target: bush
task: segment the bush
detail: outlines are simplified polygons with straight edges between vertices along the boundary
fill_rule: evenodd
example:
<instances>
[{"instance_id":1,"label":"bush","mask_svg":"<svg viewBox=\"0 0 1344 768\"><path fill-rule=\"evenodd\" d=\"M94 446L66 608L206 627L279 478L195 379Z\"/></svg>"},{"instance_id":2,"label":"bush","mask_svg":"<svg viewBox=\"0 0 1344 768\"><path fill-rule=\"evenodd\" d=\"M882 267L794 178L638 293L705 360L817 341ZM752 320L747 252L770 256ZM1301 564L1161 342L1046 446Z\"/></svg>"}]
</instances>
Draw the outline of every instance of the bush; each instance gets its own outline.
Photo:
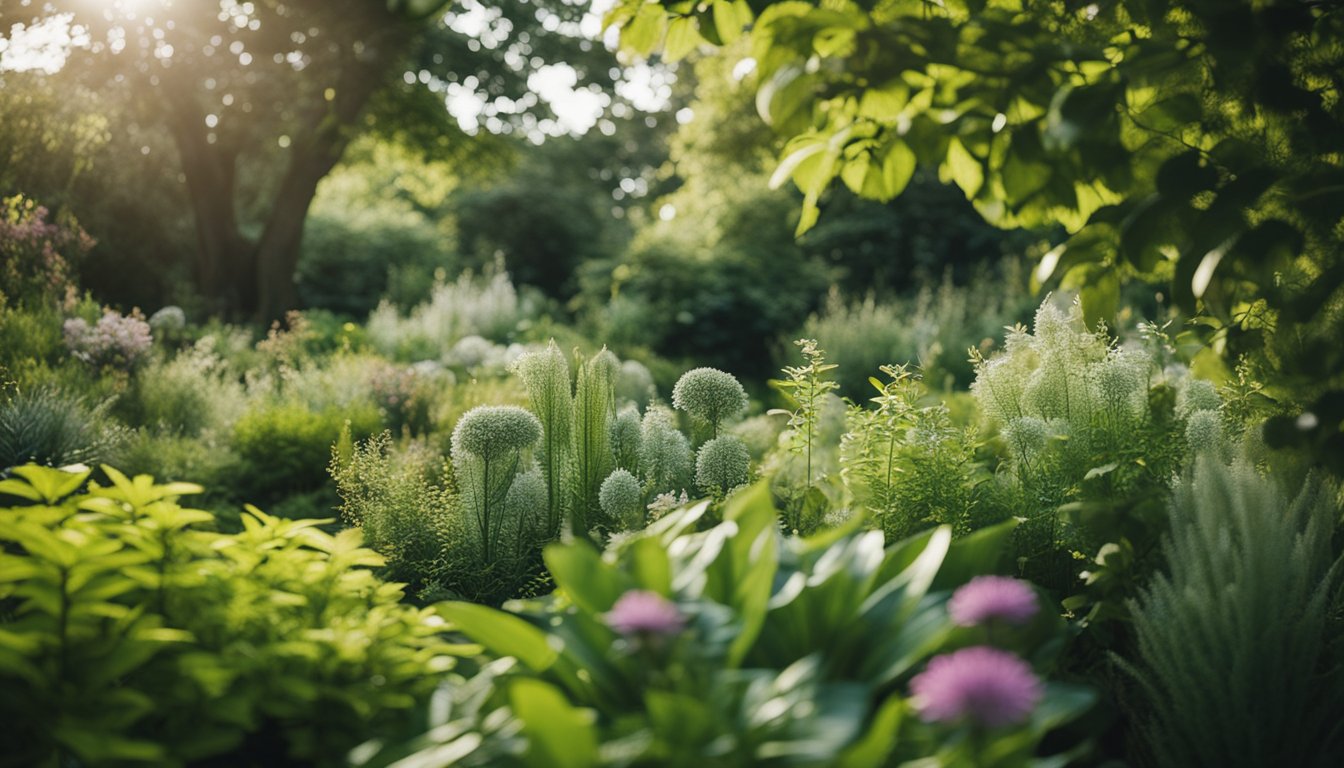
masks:
<instances>
[{"instance_id":1,"label":"bush","mask_svg":"<svg viewBox=\"0 0 1344 768\"><path fill-rule=\"evenodd\" d=\"M282 760L305 765L343 765L349 749L366 737L392 735L405 726L408 708L428 695L455 659L438 635L441 623L426 612L400 605L401 587L380 582L369 569L383 563L376 553L362 547L358 531L324 534L317 520L283 520L252 509L245 515L246 531L231 535L208 532L211 514L179 506L178 497L201 490L188 484L156 485L145 475L132 480L109 468L110 486L84 485L90 476L24 466L0 490L30 503L0 510L0 539L6 544L7 575L0 587L0 630L7 652L0 656L0 715L7 724L0 742L6 760L19 764L203 764L260 765Z\"/></svg>"},{"instance_id":2,"label":"bush","mask_svg":"<svg viewBox=\"0 0 1344 768\"><path fill-rule=\"evenodd\" d=\"M16 306L34 308L56 306L74 287L74 278L79 261L94 246L94 240L72 219L49 222L47 209L20 195L0 199L0 295Z\"/></svg>"},{"instance_id":3,"label":"bush","mask_svg":"<svg viewBox=\"0 0 1344 768\"><path fill-rule=\"evenodd\" d=\"M151 352L152 338L149 325L137 310L124 316L108 308L92 327L81 317L70 318L64 322L63 331L66 346L74 357L96 368L110 368L123 371L133 371L147 360Z\"/></svg>"},{"instance_id":4,"label":"bush","mask_svg":"<svg viewBox=\"0 0 1344 768\"><path fill-rule=\"evenodd\" d=\"M291 399L258 404L244 414L234 426L232 444L243 463L237 483L243 495L270 500L318 488L324 483L331 447L338 439L347 421L354 439L363 439L379 431L381 423L377 410L372 404L346 409L330 407L316 412Z\"/></svg>"},{"instance_id":5,"label":"bush","mask_svg":"<svg viewBox=\"0 0 1344 768\"><path fill-rule=\"evenodd\" d=\"M378 351L395 359L411 361L444 359L457 341L467 336L478 335L495 342L508 342L518 329L520 323L531 314L531 308L520 299L507 273L499 271L479 280L469 272L464 273L453 283L436 283L427 302L410 309L409 317L402 317L395 306L386 302L381 303L370 316L367 326L369 340Z\"/></svg>"},{"instance_id":6,"label":"bush","mask_svg":"<svg viewBox=\"0 0 1344 768\"><path fill-rule=\"evenodd\" d=\"M134 381L127 396L117 402L117 410L128 423L146 427L160 432L196 436L205 431L228 429L246 407L246 394L242 385L224 366L223 361L214 353L212 340L207 339L165 361L159 360L148 365Z\"/></svg>"}]
</instances>

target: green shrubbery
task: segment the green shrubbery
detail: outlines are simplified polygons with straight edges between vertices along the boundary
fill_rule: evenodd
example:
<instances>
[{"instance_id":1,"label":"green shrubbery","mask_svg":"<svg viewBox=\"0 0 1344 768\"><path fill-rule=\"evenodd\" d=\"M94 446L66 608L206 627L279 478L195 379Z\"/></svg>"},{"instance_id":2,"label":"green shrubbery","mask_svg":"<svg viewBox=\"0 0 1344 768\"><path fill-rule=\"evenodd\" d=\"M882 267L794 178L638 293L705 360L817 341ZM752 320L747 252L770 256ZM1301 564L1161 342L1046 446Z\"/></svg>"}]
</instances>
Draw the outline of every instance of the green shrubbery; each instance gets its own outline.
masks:
<instances>
[{"instance_id":1,"label":"green shrubbery","mask_svg":"<svg viewBox=\"0 0 1344 768\"><path fill-rule=\"evenodd\" d=\"M232 764L270 764L283 759L305 764L340 765L348 749L372 733L398 734L409 709L431 692L439 675L453 667L453 649L439 638L443 621L400 603L401 587L380 582L368 568L382 565L382 557L361 546L359 532L323 533L317 520L280 520L251 508L243 518L244 530L232 535L210 532L211 514L179 506L178 498L201 489L187 484L155 485L148 476L129 478L105 467L109 485L87 484L89 472L71 473L28 466L0 484L0 492L22 504L0 509L0 536L5 548L0 591L0 667L7 682L0 691L0 712L6 721L2 761L13 765L145 763L176 766L220 759Z\"/></svg>"}]
</instances>

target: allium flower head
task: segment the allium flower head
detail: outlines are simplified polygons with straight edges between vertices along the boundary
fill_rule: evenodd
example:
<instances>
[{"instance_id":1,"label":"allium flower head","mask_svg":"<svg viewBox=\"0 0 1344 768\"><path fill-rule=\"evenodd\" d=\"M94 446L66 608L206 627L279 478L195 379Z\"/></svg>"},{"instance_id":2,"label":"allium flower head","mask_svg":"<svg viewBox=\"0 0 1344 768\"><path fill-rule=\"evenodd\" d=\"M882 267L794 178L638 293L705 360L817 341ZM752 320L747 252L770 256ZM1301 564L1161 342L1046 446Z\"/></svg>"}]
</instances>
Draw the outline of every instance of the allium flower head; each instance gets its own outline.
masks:
<instances>
[{"instance_id":1,"label":"allium flower head","mask_svg":"<svg viewBox=\"0 0 1344 768\"><path fill-rule=\"evenodd\" d=\"M1020 724L1027 720L1044 695L1042 683L1027 663L1011 653L987 646L975 646L936 657L910 682L914 703L924 721L949 723L966 722L988 727L1000 727Z\"/></svg>"},{"instance_id":2,"label":"allium flower head","mask_svg":"<svg viewBox=\"0 0 1344 768\"><path fill-rule=\"evenodd\" d=\"M996 620L1019 625L1027 623L1039 612L1038 601L1033 591L1025 582L1013 578L998 576L980 576L973 579L955 591L948 605L949 613L955 623L964 626L973 626Z\"/></svg>"},{"instance_id":3,"label":"allium flower head","mask_svg":"<svg viewBox=\"0 0 1344 768\"><path fill-rule=\"evenodd\" d=\"M703 367L688 371L682 375L674 387L672 397L673 407L686 411L696 418L717 427L725 419L735 416L746 408L748 399L744 389L734 376L718 369Z\"/></svg>"},{"instance_id":4,"label":"allium flower head","mask_svg":"<svg viewBox=\"0 0 1344 768\"><path fill-rule=\"evenodd\" d=\"M632 590L624 593L603 617L610 628L623 635L646 634L671 636L680 633L685 627L686 619L674 603L654 592L642 590Z\"/></svg>"},{"instance_id":5,"label":"allium flower head","mask_svg":"<svg viewBox=\"0 0 1344 768\"><path fill-rule=\"evenodd\" d=\"M477 406L463 415L454 430L452 438L453 454L464 451L488 460L500 457L532 445L541 437L542 429L540 422L531 412L516 406Z\"/></svg>"},{"instance_id":6,"label":"allium flower head","mask_svg":"<svg viewBox=\"0 0 1344 768\"><path fill-rule=\"evenodd\" d=\"M599 503L604 514L613 521L628 524L638 517L642 523L642 490L638 481L630 472L624 469L616 469L601 484L599 494Z\"/></svg>"}]
</instances>

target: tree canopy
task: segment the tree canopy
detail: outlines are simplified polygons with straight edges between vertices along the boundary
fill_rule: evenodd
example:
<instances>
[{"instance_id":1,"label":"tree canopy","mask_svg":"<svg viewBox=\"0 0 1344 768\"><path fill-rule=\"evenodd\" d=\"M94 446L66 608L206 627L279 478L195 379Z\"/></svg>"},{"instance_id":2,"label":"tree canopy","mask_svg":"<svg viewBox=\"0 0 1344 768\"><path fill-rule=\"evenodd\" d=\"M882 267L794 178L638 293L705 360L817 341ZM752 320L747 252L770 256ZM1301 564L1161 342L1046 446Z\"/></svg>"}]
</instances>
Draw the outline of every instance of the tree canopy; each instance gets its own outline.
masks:
<instances>
[{"instance_id":1,"label":"tree canopy","mask_svg":"<svg viewBox=\"0 0 1344 768\"><path fill-rule=\"evenodd\" d=\"M1204 322L1208 347L1225 358L1247 356L1274 373L1282 397L1307 405L1309 418L1271 422L1268 433L1277 440L1303 440L1344 457L1344 349L1340 289L1344 266L1344 9L1334 3L1213 0L1087 2L1016 0L789 0L785 2L625 0L608 15L629 50L678 57L706 43L720 45L749 28L761 116L787 139L773 181L793 181L805 195L799 232L812 228L835 179L862 196L885 200L901 193L920 164L956 183L989 221L1005 226L1063 225L1070 237L1041 260L1036 277L1077 289L1092 322L1112 320L1123 280L1139 278L1167 284L1174 304Z\"/></svg>"},{"instance_id":2,"label":"tree canopy","mask_svg":"<svg viewBox=\"0 0 1344 768\"><path fill-rule=\"evenodd\" d=\"M614 57L582 32L586 8L559 0L506 0L488 5L471 1L449 11L442 0L363 0L341 4L309 0L186 3L152 0L92 4L71 0L0 9L0 27L55 25L70 39L64 65L46 79L57 88L76 86L105 94L128 107L107 130L130 130L144 124L164 127L173 139L199 242L193 270L199 292L235 313L274 317L295 305L293 277L306 215L318 182L332 169L353 137L369 130L403 140L431 156L470 157L469 147L478 147L444 107L452 97L477 104L487 131L556 134L564 131L553 106L529 87L532 76L552 66L566 67L575 91L612 85Z\"/></svg>"}]
</instances>

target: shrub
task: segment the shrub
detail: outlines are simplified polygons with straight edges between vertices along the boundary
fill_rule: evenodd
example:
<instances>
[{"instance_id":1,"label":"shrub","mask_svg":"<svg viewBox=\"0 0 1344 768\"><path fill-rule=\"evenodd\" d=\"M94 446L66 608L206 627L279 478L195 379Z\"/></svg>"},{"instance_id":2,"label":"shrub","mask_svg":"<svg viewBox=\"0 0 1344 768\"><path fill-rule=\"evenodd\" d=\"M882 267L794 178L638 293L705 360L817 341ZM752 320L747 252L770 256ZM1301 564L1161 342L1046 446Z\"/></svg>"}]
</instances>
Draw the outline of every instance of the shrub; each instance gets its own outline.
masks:
<instances>
[{"instance_id":1,"label":"shrub","mask_svg":"<svg viewBox=\"0 0 1344 768\"><path fill-rule=\"evenodd\" d=\"M7 576L0 588L0 629L8 652L0 656L0 716L8 723L0 740L7 761L28 765L51 764L265 764L280 760L309 765L343 765L347 751L365 737L392 735L405 725L411 704L429 695L442 673L453 666L452 648L439 639L440 623L427 612L400 605L401 587L380 582L369 569L383 560L361 545L359 531L323 534L317 520L283 520L249 509L245 531L231 535L208 532L211 514L179 506L178 497L201 490L189 484L155 485L147 475L131 479L105 468L112 485L84 488L89 476L25 466L1 490L31 503L0 510L0 539L6 543Z\"/></svg>"},{"instance_id":2,"label":"shrub","mask_svg":"<svg viewBox=\"0 0 1344 768\"><path fill-rule=\"evenodd\" d=\"M74 286L74 279L79 261L94 245L93 239L72 219L61 221L48 221L48 209L21 195L15 195L0 200L0 293L16 306L30 308L55 306Z\"/></svg>"},{"instance_id":3,"label":"shrub","mask_svg":"<svg viewBox=\"0 0 1344 768\"><path fill-rule=\"evenodd\" d=\"M124 316L108 308L92 328L83 318L77 317L66 320L63 327L65 344L74 357L97 368L110 368L125 371L134 370L148 359L152 345L150 327L137 310Z\"/></svg>"},{"instance_id":4,"label":"shrub","mask_svg":"<svg viewBox=\"0 0 1344 768\"><path fill-rule=\"evenodd\" d=\"M1143 743L1158 766L1334 766L1344 748L1344 734L1339 727L1344 700L1333 643L1339 636L1339 615L1334 611L1340 592L1340 561L1333 558L1330 539L1339 518L1332 486L1309 479L1293 498L1242 460L1229 467L1206 455L1176 491L1171 508L1171 532L1162 540L1166 566L1132 604L1138 652L1124 665L1142 685L1141 701L1134 702Z\"/></svg>"},{"instance_id":5,"label":"shrub","mask_svg":"<svg viewBox=\"0 0 1344 768\"><path fill-rule=\"evenodd\" d=\"M385 355L404 360L442 359L460 339L474 334L495 342L507 342L518 328L520 322L531 314L531 308L521 301L507 273L498 271L483 280L478 280L469 272L464 273L453 283L436 283L427 302L411 309L408 317L401 317L396 307L386 302L381 303L370 316L367 326L368 337L373 346Z\"/></svg>"},{"instance_id":6,"label":"shrub","mask_svg":"<svg viewBox=\"0 0 1344 768\"><path fill-rule=\"evenodd\" d=\"M213 339L206 339L189 349L182 351L169 360L150 363L134 381L128 394L117 403L117 409L129 423L147 427L162 432L196 436L207 430L230 428L246 407L246 394L242 385L225 367L222 360L213 352Z\"/></svg>"},{"instance_id":7,"label":"shrub","mask_svg":"<svg viewBox=\"0 0 1344 768\"><path fill-rule=\"evenodd\" d=\"M381 766L401 757L428 759L432 752L449 749L471 761L553 766L561 756L576 765L600 764L600 755L620 754L626 764L729 766L762 764L837 765L864 757L860 764L893 765L920 758L942 765L1020 765L1069 743L1041 744L1046 731L1077 716L1092 703L1091 691L1053 682L1043 683L1010 726L995 728L972 722L918 722L901 714L927 704L910 693L912 680L930 658L929 675L941 653L979 642L978 628L955 631L945 608L948 591L996 561L1005 530L991 531L973 546L954 544L945 527L883 550L880 533L849 533L822 540L785 539L764 486L729 500L722 523L697 533L708 506L703 503L665 516L643 532L614 543L603 556L585 541L550 546L544 555L558 587L555 596L512 604L510 614L467 604L443 604L437 610L495 658L510 656L517 660L510 668L489 661L494 696L482 690L475 718L443 706L425 738L368 763ZM1062 639L1063 622L1042 612L1033 631L992 651L1014 661L1031 681L1050 670L1049 641ZM1037 662L1034 669L1016 651Z\"/></svg>"},{"instance_id":8,"label":"shrub","mask_svg":"<svg viewBox=\"0 0 1344 768\"><path fill-rule=\"evenodd\" d=\"M107 415L111 403L107 401L91 406L83 397L70 395L53 386L47 385L16 391L0 392L0 449L0 470L30 462L54 467L111 460L127 436L126 430L110 420Z\"/></svg>"},{"instance_id":9,"label":"shrub","mask_svg":"<svg viewBox=\"0 0 1344 768\"><path fill-rule=\"evenodd\" d=\"M315 411L293 400L262 401L244 414L233 427L232 446L243 462L242 474L237 481L244 494L273 501L283 496L316 489L324 483L331 445L337 441L345 424L349 421L351 433L356 440L375 434L381 426L378 411L370 404L348 410L333 408Z\"/></svg>"}]
</instances>

